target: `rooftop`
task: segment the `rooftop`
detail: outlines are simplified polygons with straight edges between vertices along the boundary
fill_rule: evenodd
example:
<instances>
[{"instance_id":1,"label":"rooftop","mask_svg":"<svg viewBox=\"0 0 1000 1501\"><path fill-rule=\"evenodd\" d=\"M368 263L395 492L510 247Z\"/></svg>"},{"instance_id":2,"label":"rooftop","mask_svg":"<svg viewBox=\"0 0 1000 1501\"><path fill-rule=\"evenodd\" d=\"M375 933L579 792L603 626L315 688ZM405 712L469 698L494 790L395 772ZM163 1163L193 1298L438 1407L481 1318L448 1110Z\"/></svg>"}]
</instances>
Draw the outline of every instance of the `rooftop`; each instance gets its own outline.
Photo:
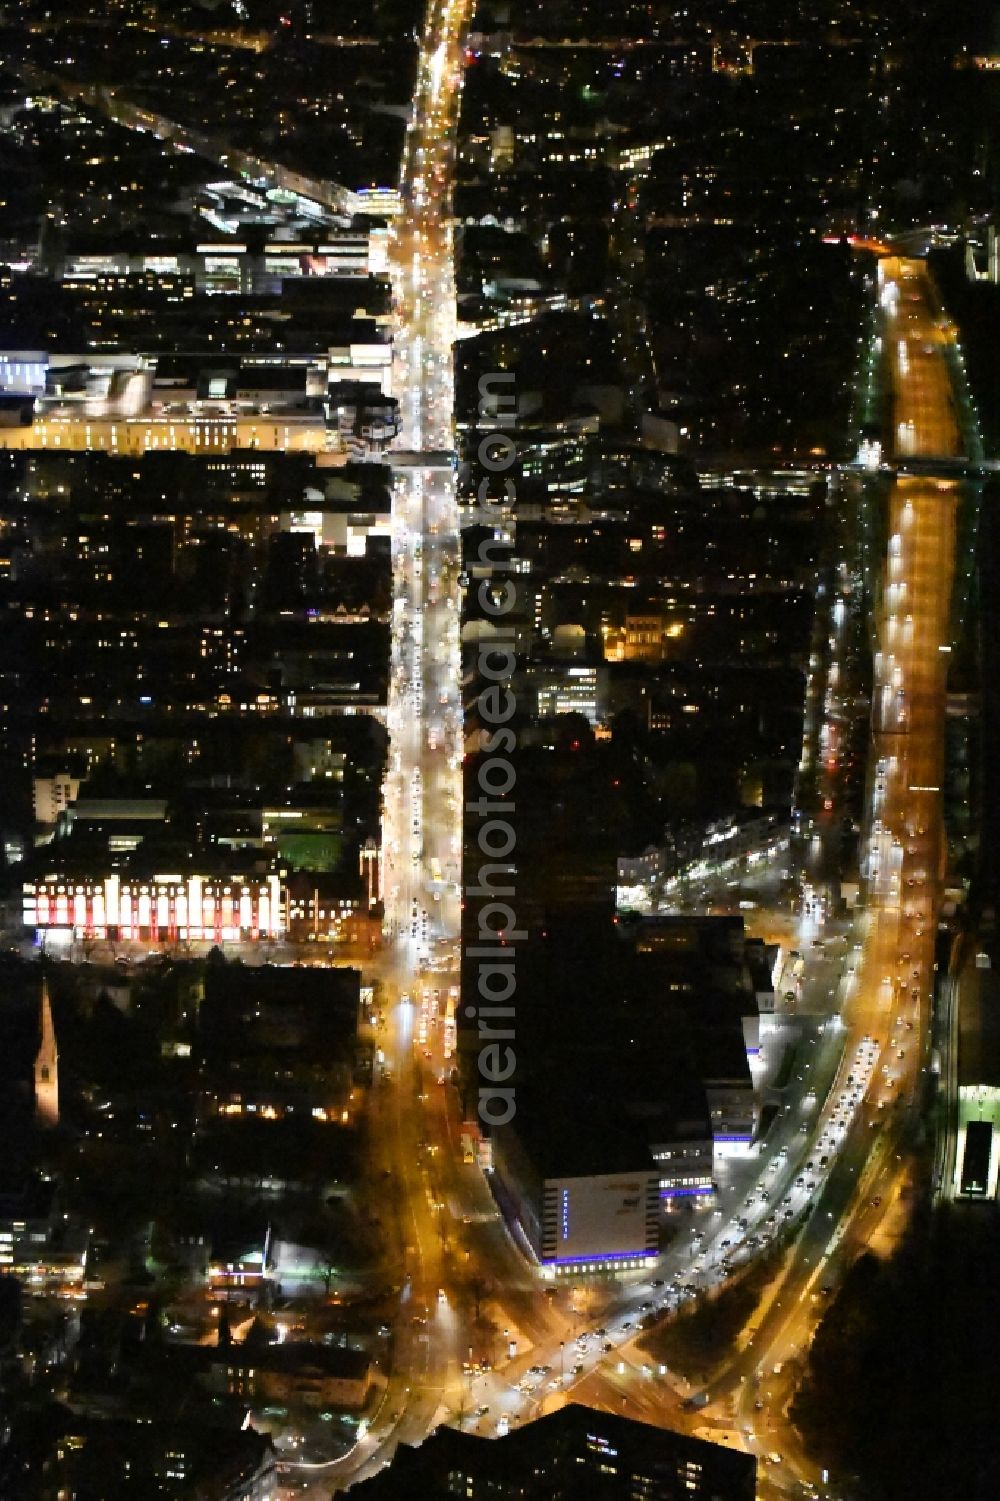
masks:
<instances>
[{"instance_id":1,"label":"rooftop","mask_svg":"<svg viewBox=\"0 0 1000 1501\"><path fill-rule=\"evenodd\" d=\"M694 1501L752 1501L755 1493L756 1460L751 1456L665 1429L573 1403L510 1432L504 1439L492 1440L450 1428L439 1428L418 1448L400 1444L390 1469L351 1490L360 1500L427 1501L457 1493L454 1480L465 1478L470 1490L477 1479L490 1482L490 1494L523 1498L588 1497L632 1497L640 1494L658 1501L684 1494Z\"/></svg>"}]
</instances>

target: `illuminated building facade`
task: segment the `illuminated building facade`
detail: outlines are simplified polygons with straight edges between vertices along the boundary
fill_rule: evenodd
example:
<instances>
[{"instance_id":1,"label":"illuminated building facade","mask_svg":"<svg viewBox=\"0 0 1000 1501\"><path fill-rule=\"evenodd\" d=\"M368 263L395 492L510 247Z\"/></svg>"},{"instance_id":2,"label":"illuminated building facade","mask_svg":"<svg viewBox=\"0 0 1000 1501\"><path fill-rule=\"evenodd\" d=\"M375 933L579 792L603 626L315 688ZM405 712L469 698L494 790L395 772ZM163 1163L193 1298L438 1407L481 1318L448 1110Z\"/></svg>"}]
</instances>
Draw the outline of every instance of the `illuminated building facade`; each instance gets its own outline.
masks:
<instances>
[{"instance_id":1,"label":"illuminated building facade","mask_svg":"<svg viewBox=\"0 0 1000 1501\"><path fill-rule=\"evenodd\" d=\"M287 930L286 909L279 876L223 877L156 875L144 880L111 874L102 879L80 880L56 876L25 884L23 891L23 922L37 936L61 931L69 939L157 942L209 941L214 943L283 938Z\"/></svg>"},{"instance_id":2,"label":"illuminated building facade","mask_svg":"<svg viewBox=\"0 0 1000 1501\"><path fill-rule=\"evenodd\" d=\"M58 1185L55 1180L46 1176L30 1176L0 1193L0 1274L17 1276L31 1293L58 1292L70 1297L82 1293L90 1231L77 1218L61 1212Z\"/></svg>"}]
</instances>

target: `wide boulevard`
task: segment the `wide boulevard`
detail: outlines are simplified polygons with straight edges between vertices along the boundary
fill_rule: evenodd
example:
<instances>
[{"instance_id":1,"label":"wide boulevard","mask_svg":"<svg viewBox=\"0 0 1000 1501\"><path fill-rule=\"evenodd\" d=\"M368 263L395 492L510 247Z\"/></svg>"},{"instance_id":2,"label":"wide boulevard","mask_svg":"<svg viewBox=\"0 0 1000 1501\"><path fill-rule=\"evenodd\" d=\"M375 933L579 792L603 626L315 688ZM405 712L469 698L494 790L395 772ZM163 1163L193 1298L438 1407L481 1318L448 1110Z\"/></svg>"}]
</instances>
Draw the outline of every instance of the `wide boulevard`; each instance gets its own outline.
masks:
<instances>
[{"instance_id":1,"label":"wide boulevard","mask_svg":"<svg viewBox=\"0 0 1000 1501\"><path fill-rule=\"evenodd\" d=\"M393 548L395 600L390 704L391 762L385 797L385 895L390 954L386 967L385 1074L376 1091L375 1124L399 1242L400 1309L389 1387L365 1438L330 1477L343 1484L378 1469L400 1439L415 1443L442 1419L495 1435L570 1397L749 1448L761 1458L761 1494L836 1493L805 1455L785 1415L792 1383L831 1288L862 1244L890 1245L907 1202L910 1167L903 1146L927 1061L934 938L943 859L940 794L957 486L952 478L900 476L892 482L882 583L878 601L867 824L863 844L863 910L849 933L805 902L795 930L808 953L795 1030L803 1058L784 1111L749 1158L720 1168L720 1203L702 1216L687 1216L655 1268L628 1281L549 1291L519 1257L500 1224L478 1168L464 1160L453 1090L446 1088L457 959L462 740L459 688L460 540L453 457L455 297L450 203L468 0L441 0L429 7L403 173L403 215L396 232L393 261L397 322L394 379L405 425L395 461ZM883 369L894 407L885 449L895 457L948 461L962 456L947 355L954 331L938 313L923 261L886 257L879 265ZM643 1314L671 1315L683 1301L710 1294L769 1247L781 1256L780 1270L740 1340L739 1353L696 1393L644 1356L635 1336Z\"/></svg>"}]
</instances>

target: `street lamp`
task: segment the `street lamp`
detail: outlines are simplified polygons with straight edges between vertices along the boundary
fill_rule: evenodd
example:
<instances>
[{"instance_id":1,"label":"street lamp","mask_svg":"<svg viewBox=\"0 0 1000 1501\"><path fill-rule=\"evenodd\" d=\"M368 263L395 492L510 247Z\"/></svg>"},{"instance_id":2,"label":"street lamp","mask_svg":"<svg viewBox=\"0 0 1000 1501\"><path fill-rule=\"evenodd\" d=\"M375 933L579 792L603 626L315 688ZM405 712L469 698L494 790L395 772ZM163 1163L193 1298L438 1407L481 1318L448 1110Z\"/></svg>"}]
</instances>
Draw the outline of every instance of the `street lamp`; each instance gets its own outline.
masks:
<instances>
[{"instance_id":1,"label":"street lamp","mask_svg":"<svg viewBox=\"0 0 1000 1501\"><path fill-rule=\"evenodd\" d=\"M563 1386L564 1378L564 1355L565 1345L563 1341L559 1341L560 1365L560 1390Z\"/></svg>"}]
</instances>

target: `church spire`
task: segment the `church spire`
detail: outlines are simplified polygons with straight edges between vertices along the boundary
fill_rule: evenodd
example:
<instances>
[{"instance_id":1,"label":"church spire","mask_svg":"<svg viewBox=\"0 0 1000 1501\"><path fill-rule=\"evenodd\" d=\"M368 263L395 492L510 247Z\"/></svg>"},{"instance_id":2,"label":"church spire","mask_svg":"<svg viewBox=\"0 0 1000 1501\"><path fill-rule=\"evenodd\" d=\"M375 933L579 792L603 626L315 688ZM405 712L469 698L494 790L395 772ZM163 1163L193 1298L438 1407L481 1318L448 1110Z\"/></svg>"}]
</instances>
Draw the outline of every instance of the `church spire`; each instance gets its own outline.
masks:
<instances>
[{"instance_id":1,"label":"church spire","mask_svg":"<svg viewBox=\"0 0 1000 1501\"><path fill-rule=\"evenodd\" d=\"M53 1127L59 1122L58 1070L58 1054L47 979L43 974L40 1001L40 1042L34 1068L35 1113L37 1123L43 1127Z\"/></svg>"}]
</instances>

